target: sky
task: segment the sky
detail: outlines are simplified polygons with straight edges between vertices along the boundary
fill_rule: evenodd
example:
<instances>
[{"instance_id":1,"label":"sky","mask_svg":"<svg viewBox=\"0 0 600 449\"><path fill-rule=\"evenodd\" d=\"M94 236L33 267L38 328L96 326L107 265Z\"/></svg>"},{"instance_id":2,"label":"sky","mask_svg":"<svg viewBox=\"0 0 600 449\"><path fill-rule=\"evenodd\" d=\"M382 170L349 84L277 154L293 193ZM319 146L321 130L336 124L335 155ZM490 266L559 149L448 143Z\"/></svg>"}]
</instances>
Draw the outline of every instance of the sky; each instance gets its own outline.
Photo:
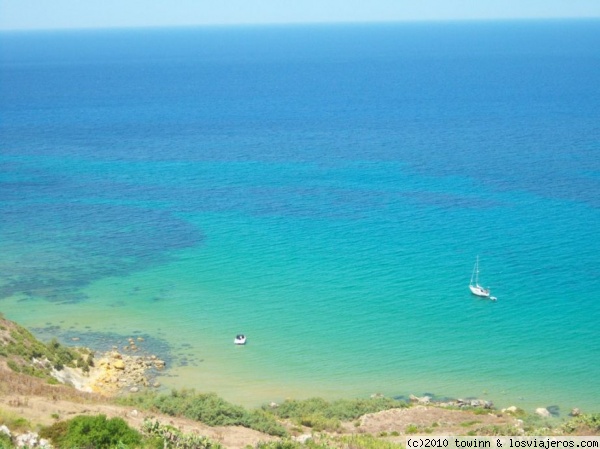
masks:
<instances>
[{"instance_id":1,"label":"sky","mask_svg":"<svg viewBox=\"0 0 600 449\"><path fill-rule=\"evenodd\" d=\"M549 19L566 18L600 18L600 0L0 0L0 30L137 27L252 24L378 22L445 20Z\"/></svg>"}]
</instances>

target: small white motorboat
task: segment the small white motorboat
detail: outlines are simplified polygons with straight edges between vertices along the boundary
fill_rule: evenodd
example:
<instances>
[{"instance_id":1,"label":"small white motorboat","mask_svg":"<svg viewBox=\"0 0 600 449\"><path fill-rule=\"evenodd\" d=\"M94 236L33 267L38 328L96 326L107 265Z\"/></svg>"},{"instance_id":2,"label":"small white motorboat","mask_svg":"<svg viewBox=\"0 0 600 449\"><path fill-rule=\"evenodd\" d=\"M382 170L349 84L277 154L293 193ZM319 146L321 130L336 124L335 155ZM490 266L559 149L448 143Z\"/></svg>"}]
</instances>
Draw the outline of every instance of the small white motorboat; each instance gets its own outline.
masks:
<instances>
[{"instance_id":1,"label":"small white motorboat","mask_svg":"<svg viewBox=\"0 0 600 449\"><path fill-rule=\"evenodd\" d=\"M239 345L244 345L246 342L246 336L242 334L237 334L234 340L234 344Z\"/></svg>"}]
</instances>

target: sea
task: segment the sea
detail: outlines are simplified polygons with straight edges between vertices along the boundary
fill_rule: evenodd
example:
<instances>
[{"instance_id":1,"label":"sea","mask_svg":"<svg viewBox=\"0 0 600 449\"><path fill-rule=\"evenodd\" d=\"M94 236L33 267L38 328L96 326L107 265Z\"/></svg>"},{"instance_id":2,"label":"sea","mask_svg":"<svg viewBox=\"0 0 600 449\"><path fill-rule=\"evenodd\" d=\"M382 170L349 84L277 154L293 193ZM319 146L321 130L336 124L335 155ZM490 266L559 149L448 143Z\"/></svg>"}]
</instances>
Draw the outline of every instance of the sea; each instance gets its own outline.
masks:
<instances>
[{"instance_id":1,"label":"sea","mask_svg":"<svg viewBox=\"0 0 600 449\"><path fill-rule=\"evenodd\" d=\"M154 354L168 362L166 370L155 373L162 389L185 388L216 393L232 403L248 406L318 396L328 399L365 398L377 393L391 397L478 398L531 411L540 406L565 417L574 406L585 412L600 412L600 20L494 21L243 26L42 31L4 31L0 33L0 312L45 341L55 338L67 345L87 345L98 351L126 348L132 338L141 354ZM480 284L490 288L495 301L471 295L468 286L478 257ZM240 332L248 337L245 347L232 344Z\"/></svg>"}]
</instances>

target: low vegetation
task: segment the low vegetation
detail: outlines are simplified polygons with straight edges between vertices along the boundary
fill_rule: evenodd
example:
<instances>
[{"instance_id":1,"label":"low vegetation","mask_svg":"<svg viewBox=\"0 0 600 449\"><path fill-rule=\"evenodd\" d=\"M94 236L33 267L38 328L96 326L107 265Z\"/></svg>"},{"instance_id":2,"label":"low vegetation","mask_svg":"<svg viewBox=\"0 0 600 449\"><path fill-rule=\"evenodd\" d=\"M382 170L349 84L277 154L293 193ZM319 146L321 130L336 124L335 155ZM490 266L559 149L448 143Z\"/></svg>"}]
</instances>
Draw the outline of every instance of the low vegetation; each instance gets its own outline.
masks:
<instances>
[{"instance_id":1,"label":"low vegetation","mask_svg":"<svg viewBox=\"0 0 600 449\"><path fill-rule=\"evenodd\" d=\"M567 434L590 435L596 435L600 434L600 412L595 414L585 414L574 417L570 419L561 426L561 429Z\"/></svg>"},{"instance_id":2,"label":"low vegetation","mask_svg":"<svg viewBox=\"0 0 600 449\"><path fill-rule=\"evenodd\" d=\"M184 417L205 423L211 426L242 426L275 436L284 436L288 433L285 428L277 422L275 417L261 410L255 410L249 411L240 406L234 405L212 393L198 393L193 390L172 390L170 394L159 394L152 392L120 399L121 404L134 406L138 408L158 412L172 416Z\"/></svg>"},{"instance_id":3,"label":"low vegetation","mask_svg":"<svg viewBox=\"0 0 600 449\"><path fill-rule=\"evenodd\" d=\"M172 426L162 424L156 420L146 420L142 427L142 431L147 437L147 443L154 447L168 449L168 448L189 449L221 449L221 445L203 436L195 434L185 434Z\"/></svg>"},{"instance_id":4,"label":"low vegetation","mask_svg":"<svg viewBox=\"0 0 600 449\"><path fill-rule=\"evenodd\" d=\"M310 427L315 431L339 431L342 421L352 421L364 415L394 408L403 408L408 406L406 402L383 397L377 397L369 399L339 400L330 402L320 398L313 398L305 400L287 400L275 407L263 406L263 411L268 414L272 414L279 419L287 419L300 426Z\"/></svg>"},{"instance_id":5,"label":"low vegetation","mask_svg":"<svg viewBox=\"0 0 600 449\"><path fill-rule=\"evenodd\" d=\"M45 379L51 383L57 383L50 373L52 369L61 370L66 366L79 367L86 373L94 364L92 352L84 348L73 348L62 345L56 339L52 339L49 343L45 344L36 339L28 330L11 321L7 320L0 313L0 356L6 359L7 366L13 371Z\"/></svg>"},{"instance_id":6,"label":"low vegetation","mask_svg":"<svg viewBox=\"0 0 600 449\"><path fill-rule=\"evenodd\" d=\"M19 415L13 412L0 409L0 425L3 425L12 430L16 432L25 432L31 428L31 423L27 420Z\"/></svg>"},{"instance_id":7,"label":"low vegetation","mask_svg":"<svg viewBox=\"0 0 600 449\"><path fill-rule=\"evenodd\" d=\"M365 414L396 408L407 407L407 403L388 398L379 398L329 401L319 398L303 400L288 400L277 406L263 406L262 408L249 411L239 406L231 404L212 393L198 393L193 390L172 390L170 394L147 393L120 399L121 404L174 416L185 417L213 426L242 426L275 436L288 436L288 431L279 423L284 419L298 426L307 427L316 432L331 431L340 431L342 422L354 420Z\"/></svg>"},{"instance_id":8,"label":"low vegetation","mask_svg":"<svg viewBox=\"0 0 600 449\"><path fill-rule=\"evenodd\" d=\"M302 443L290 440L284 440L258 444L256 449L404 449L404 445L380 439L370 435L331 436L323 435L318 435L313 438L309 439L306 443Z\"/></svg>"},{"instance_id":9,"label":"low vegetation","mask_svg":"<svg viewBox=\"0 0 600 449\"><path fill-rule=\"evenodd\" d=\"M27 398L31 396L37 396L48 397L55 401L62 400L78 403L92 402L97 403L105 403L109 401L109 398L80 391L70 386L49 382L45 379L34 377L21 373L12 371L2 367L0 358L0 396L6 395L10 395L14 398L10 400L15 403L7 405L22 406L27 405Z\"/></svg>"}]
</instances>

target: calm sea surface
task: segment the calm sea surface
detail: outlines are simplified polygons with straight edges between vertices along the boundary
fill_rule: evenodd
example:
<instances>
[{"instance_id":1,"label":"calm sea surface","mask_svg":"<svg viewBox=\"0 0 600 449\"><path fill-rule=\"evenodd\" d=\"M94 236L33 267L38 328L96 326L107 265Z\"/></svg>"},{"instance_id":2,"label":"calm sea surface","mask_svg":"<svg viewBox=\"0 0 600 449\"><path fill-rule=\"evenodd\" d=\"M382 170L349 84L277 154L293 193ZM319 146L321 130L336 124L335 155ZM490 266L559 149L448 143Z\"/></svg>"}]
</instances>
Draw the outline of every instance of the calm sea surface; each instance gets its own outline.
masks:
<instances>
[{"instance_id":1,"label":"calm sea surface","mask_svg":"<svg viewBox=\"0 0 600 449\"><path fill-rule=\"evenodd\" d=\"M188 387L215 392L232 401L250 406L291 397L364 397L377 392L392 396L429 393L439 396L487 398L500 406L535 407L557 405L563 415L573 407L600 412L600 21L525 22L267 27L47 32L3 32L0 36L0 312L47 340L54 337L103 349L126 344L128 337L143 337L142 349L165 357L170 368L160 380L167 387ZM467 287L477 254L480 258L480 280L499 299L495 302L472 297ZM249 336L246 347L233 346L233 337L241 332Z\"/></svg>"}]
</instances>

